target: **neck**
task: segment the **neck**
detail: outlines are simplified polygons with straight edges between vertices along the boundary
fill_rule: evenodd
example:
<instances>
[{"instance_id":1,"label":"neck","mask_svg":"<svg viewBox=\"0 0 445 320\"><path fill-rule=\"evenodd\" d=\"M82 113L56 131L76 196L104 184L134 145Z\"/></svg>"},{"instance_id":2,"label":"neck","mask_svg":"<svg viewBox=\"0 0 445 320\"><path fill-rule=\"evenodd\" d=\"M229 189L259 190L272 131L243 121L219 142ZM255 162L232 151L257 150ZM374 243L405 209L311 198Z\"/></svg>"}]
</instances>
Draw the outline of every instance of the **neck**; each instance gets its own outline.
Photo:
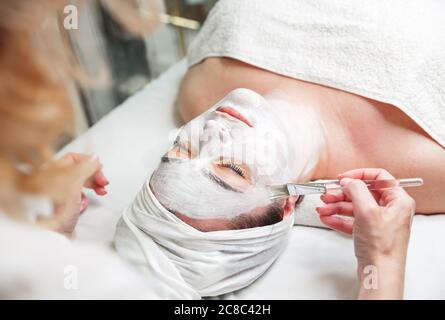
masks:
<instances>
[{"instance_id":1,"label":"neck","mask_svg":"<svg viewBox=\"0 0 445 320\"><path fill-rule=\"evenodd\" d=\"M277 112L277 116L280 118L287 136L289 147L292 151L291 158L292 166L294 167L293 172L295 172L294 181L299 182L304 182L327 177L329 153L328 131L317 108L310 104L299 101L283 90L275 90L267 95L267 99Z\"/></svg>"}]
</instances>

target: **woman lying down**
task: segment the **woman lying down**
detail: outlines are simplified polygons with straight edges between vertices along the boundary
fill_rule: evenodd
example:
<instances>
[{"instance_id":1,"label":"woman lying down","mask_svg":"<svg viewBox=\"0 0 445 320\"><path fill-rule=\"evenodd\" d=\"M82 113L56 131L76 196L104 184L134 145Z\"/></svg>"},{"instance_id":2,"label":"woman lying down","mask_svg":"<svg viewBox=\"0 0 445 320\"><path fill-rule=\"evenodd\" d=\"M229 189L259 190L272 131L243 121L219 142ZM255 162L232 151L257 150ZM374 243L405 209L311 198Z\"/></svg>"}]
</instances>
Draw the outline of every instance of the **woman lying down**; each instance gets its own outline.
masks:
<instances>
[{"instance_id":1,"label":"woman lying down","mask_svg":"<svg viewBox=\"0 0 445 320\"><path fill-rule=\"evenodd\" d=\"M444 45L433 39L440 39L440 20L433 9L426 13L428 24L414 24L408 19L389 29L387 13L404 11L406 17L418 17L414 8L404 6L403 1L394 3L401 10L383 10L379 5L332 9L296 1L241 1L222 0L217 3L189 51L190 67L183 81L178 100L179 111L188 123L182 127L172 148L166 153L130 208L125 211L117 229L116 249L149 276L156 275L168 285L162 296L176 298L195 298L218 295L245 287L263 274L277 258L286 243L286 236L292 226L294 208L298 199L290 197L273 202L269 200L265 185L337 178L338 174L355 168L368 167L383 167L397 177L422 177L426 183L423 187L408 190L417 203L417 212L424 214L445 212L445 149L445 116L443 112L445 79L444 61L438 58ZM317 208L324 225L351 234L352 228L342 217L342 202ZM412 29L425 36L411 37ZM321 27L313 28L313 18Z\"/></svg>"}]
</instances>

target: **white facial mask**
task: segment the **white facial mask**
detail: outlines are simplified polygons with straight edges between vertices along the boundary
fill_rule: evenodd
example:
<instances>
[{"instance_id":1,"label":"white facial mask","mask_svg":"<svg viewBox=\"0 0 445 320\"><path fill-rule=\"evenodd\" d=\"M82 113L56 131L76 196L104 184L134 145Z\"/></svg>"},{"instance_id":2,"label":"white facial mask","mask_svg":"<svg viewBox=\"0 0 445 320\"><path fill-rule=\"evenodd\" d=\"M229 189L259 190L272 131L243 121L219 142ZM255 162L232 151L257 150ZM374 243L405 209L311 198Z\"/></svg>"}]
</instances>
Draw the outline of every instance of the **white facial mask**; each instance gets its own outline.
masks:
<instances>
[{"instance_id":1,"label":"white facial mask","mask_svg":"<svg viewBox=\"0 0 445 320\"><path fill-rule=\"evenodd\" d=\"M225 189L216 183L214 179L202 160L178 161L170 163L163 163L153 174L150 184L159 202L170 210L179 212L192 218L200 219L211 218L225 218L229 219L235 217L241 213L246 213L256 208L265 206L270 204L267 191L263 186L253 186L244 192L237 192Z\"/></svg>"},{"instance_id":2,"label":"white facial mask","mask_svg":"<svg viewBox=\"0 0 445 320\"><path fill-rule=\"evenodd\" d=\"M295 108L284 102L276 103L272 106L261 96L251 90L238 89L233 91L206 112L186 124L179 132L176 143L190 145L191 159L184 159L176 163L162 163L154 173L150 183L157 198L165 207L193 218L214 218L218 217L231 218L270 203L265 186L273 184L283 184L294 180L297 174L308 169L308 164L297 160L298 153L291 139L306 138L295 136L288 128L278 115L278 111L286 116L286 112L290 112ZM235 163L243 163L249 167L253 181L252 187L243 193L226 190L210 179L208 174L204 173L209 171L212 163L220 158L229 159ZM249 122L247 124L225 113L217 110L221 107L227 107L239 114Z\"/></svg>"},{"instance_id":3,"label":"white facial mask","mask_svg":"<svg viewBox=\"0 0 445 320\"><path fill-rule=\"evenodd\" d=\"M254 176L256 183L268 184L277 183L285 183L290 177L296 175L289 159L295 153L283 127L283 123L276 113L263 97L250 90L244 89L236 89L207 111L185 125L177 136L180 141L192 141L192 154L196 157L202 159L213 159L219 157L231 158L235 161L244 162L249 166ZM216 111L220 107L229 107L242 115L253 126L250 127L244 123L232 118L226 114Z\"/></svg>"}]
</instances>

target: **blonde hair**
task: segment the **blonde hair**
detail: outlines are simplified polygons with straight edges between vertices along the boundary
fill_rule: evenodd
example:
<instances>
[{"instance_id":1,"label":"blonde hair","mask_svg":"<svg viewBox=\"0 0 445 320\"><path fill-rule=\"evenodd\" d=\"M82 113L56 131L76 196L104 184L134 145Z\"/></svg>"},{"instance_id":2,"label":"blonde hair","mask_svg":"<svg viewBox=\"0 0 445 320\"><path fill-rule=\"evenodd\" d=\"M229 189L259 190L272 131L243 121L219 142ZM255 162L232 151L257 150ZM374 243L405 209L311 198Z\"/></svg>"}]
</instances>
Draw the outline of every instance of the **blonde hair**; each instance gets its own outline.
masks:
<instances>
[{"instance_id":1,"label":"blonde hair","mask_svg":"<svg viewBox=\"0 0 445 320\"><path fill-rule=\"evenodd\" d=\"M1 0L0 5L0 81L0 210L20 217L20 195L25 194L43 195L55 202L63 201L72 191L80 187L81 182L92 168L89 163L62 165L52 161L58 142L62 135L72 130L73 111L68 90L73 81L81 83L83 72L76 64L76 60L69 44L67 32L61 26L63 22L63 10L67 2L58 0L42 0L38 1L18 0ZM135 33L144 34L153 30L157 23L160 1L143 1L103 0L101 2L114 18ZM136 3L143 4L145 14L140 16ZM82 1L77 1L77 5L82 5Z\"/></svg>"}]
</instances>

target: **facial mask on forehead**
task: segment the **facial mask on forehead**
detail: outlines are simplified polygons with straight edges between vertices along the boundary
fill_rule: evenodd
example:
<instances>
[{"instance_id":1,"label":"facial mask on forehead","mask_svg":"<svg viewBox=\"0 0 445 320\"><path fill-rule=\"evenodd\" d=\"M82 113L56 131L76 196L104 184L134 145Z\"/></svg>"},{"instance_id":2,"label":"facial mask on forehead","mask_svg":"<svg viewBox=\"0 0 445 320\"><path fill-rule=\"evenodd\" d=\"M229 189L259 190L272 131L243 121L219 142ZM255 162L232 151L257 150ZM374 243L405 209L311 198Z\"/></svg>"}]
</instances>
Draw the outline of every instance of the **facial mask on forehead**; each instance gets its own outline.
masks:
<instances>
[{"instance_id":1,"label":"facial mask on forehead","mask_svg":"<svg viewBox=\"0 0 445 320\"><path fill-rule=\"evenodd\" d=\"M183 161L179 160L171 163L162 163L158 169L154 172L150 181L150 185L159 202L165 207L171 210L176 211L189 217L198 219L221 218L230 219L259 207L263 207L270 204L267 191L263 186L252 186L244 192L237 192L225 189L214 181L209 174L209 170L204 161L195 160L189 161Z\"/></svg>"}]
</instances>

